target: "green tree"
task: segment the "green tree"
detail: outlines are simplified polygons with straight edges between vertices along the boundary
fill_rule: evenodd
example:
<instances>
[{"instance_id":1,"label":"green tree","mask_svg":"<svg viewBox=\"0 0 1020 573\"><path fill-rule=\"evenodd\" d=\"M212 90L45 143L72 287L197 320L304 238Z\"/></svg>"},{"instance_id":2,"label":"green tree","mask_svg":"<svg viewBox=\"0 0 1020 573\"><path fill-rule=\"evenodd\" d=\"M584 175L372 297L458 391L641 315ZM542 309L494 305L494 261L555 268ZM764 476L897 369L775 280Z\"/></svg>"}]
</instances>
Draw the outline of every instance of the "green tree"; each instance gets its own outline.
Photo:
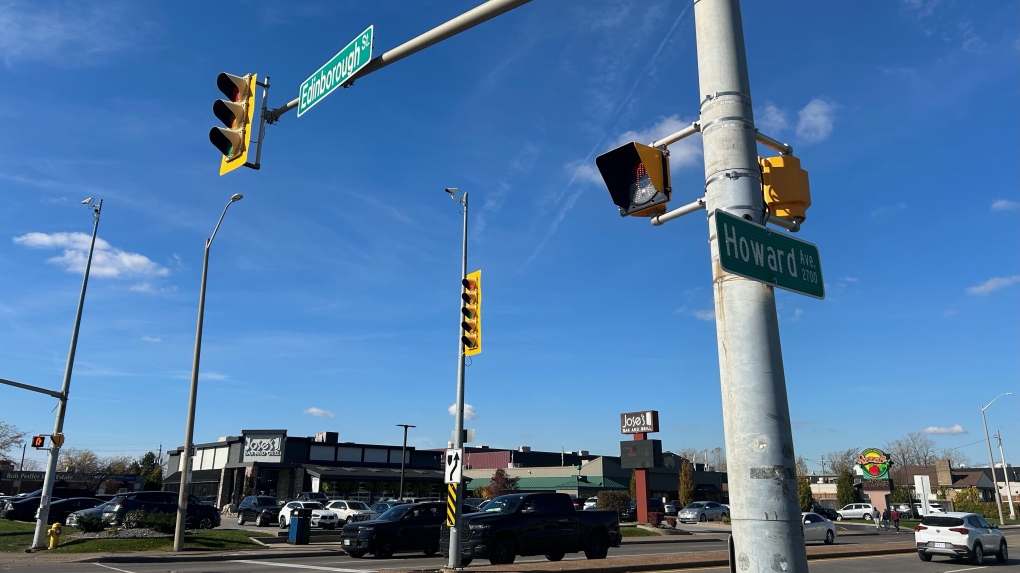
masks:
<instances>
[{"instance_id":1,"label":"green tree","mask_svg":"<svg viewBox=\"0 0 1020 573\"><path fill-rule=\"evenodd\" d=\"M489 494L493 497L518 492L519 490L518 484L520 477L509 477L504 469L500 468L495 471L487 488Z\"/></svg>"},{"instance_id":2,"label":"green tree","mask_svg":"<svg viewBox=\"0 0 1020 573\"><path fill-rule=\"evenodd\" d=\"M977 489L972 486L963 489L956 493L954 500L954 505L957 511L981 513L977 510L980 503L980 495ZM994 504L990 505L994 508Z\"/></svg>"},{"instance_id":3,"label":"green tree","mask_svg":"<svg viewBox=\"0 0 1020 573\"><path fill-rule=\"evenodd\" d=\"M632 470L632 473L630 478L629 487L629 492L631 499L636 499L637 497L636 470Z\"/></svg>"},{"instance_id":4,"label":"green tree","mask_svg":"<svg viewBox=\"0 0 1020 573\"><path fill-rule=\"evenodd\" d=\"M798 492L801 511L811 511L814 500L808 477L802 476L798 476L797 480L798 482Z\"/></svg>"},{"instance_id":5,"label":"green tree","mask_svg":"<svg viewBox=\"0 0 1020 573\"><path fill-rule=\"evenodd\" d=\"M857 493L854 484L854 479L853 475L849 470L845 470L837 477L837 502L840 507L857 501Z\"/></svg>"},{"instance_id":6,"label":"green tree","mask_svg":"<svg viewBox=\"0 0 1020 573\"><path fill-rule=\"evenodd\" d=\"M8 452L15 447L23 444L26 433L19 430L16 426L0 421L0 460L9 459Z\"/></svg>"},{"instance_id":7,"label":"green tree","mask_svg":"<svg viewBox=\"0 0 1020 573\"><path fill-rule=\"evenodd\" d=\"M246 473L243 482L242 488L242 492L244 496L248 496L253 494L255 485L255 477L254 473Z\"/></svg>"},{"instance_id":8,"label":"green tree","mask_svg":"<svg viewBox=\"0 0 1020 573\"><path fill-rule=\"evenodd\" d=\"M910 503L909 490L906 486L900 485L895 485L889 497L889 501L892 503Z\"/></svg>"},{"instance_id":9,"label":"green tree","mask_svg":"<svg viewBox=\"0 0 1020 573\"><path fill-rule=\"evenodd\" d=\"M694 488L692 470L692 465L686 458L682 462L679 480L678 499L684 507L694 501Z\"/></svg>"}]
</instances>

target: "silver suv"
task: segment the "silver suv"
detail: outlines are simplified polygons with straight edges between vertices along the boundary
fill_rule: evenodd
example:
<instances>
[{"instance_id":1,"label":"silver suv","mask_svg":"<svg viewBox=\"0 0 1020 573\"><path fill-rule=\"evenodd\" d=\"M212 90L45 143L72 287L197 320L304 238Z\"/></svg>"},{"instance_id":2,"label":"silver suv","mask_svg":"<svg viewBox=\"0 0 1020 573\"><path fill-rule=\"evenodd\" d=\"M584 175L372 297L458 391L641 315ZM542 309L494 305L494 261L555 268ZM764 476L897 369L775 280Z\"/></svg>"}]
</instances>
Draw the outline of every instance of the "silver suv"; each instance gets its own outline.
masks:
<instances>
[{"instance_id":1,"label":"silver suv","mask_svg":"<svg viewBox=\"0 0 1020 573\"><path fill-rule=\"evenodd\" d=\"M873 518L876 510L871 504L865 503L854 503L845 505L845 506L837 511L837 520L850 519L864 519L869 520Z\"/></svg>"},{"instance_id":2,"label":"silver suv","mask_svg":"<svg viewBox=\"0 0 1020 573\"><path fill-rule=\"evenodd\" d=\"M981 515L961 512L950 512L925 516L915 530L915 541L919 558L923 561L930 561L933 555L943 555L956 558L969 558L974 565L982 565L985 553L995 553L998 562L1005 564L1008 560L1008 551L1006 539L1001 531L995 526L990 524Z\"/></svg>"}]
</instances>

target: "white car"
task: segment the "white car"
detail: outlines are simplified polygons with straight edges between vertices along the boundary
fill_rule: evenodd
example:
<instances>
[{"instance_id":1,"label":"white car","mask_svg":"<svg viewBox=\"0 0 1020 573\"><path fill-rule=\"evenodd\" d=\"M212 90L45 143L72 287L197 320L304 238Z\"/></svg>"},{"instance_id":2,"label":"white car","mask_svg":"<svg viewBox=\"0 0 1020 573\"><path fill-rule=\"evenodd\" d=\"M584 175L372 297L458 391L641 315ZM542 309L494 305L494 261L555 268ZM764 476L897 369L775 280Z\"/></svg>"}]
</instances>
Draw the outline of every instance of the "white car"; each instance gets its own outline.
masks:
<instances>
[{"instance_id":1,"label":"white car","mask_svg":"<svg viewBox=\"0 0 1020 573\"><path fill-rule=\"evenodd\" d=\"M292 513L295 509L303 508L312 510L311 521L311 527L320 527L324 529L335 529L340 520L335 513L327 509L320 502L306 501L292 501L283 506L280 511L278 517L280 529L287 529L290 524Z\"/></svg>"},{"instance_id":2,"label":"white car","mask_svg":"<svg viewBox=\"0 0 1020 573\"><path fill-rule=\"evenodd\" d=\"M583 510L596 509L597 507L597 497L592 496L586 499L584 503L582 508Z\"/></svg>"},{"instance_id":3,"label":"white car","mask_svg":"<svg viewBox=\"0 0 1020 573\"><path fill-rule=\"evenodd\" d=\"M1005 564L1008 560L1008 550L1005 536L997 527L990 524L981 515L961 512L947 512L925 516L915 530L915 541L919 557L923 561L930 561L934 555L943 555L955 558L969 558L972 564L981 565L986 553L995 553L998 562Z\"/></svg>"},{"instance_id":4,"label":"white car","mask_svg":"<svg viewBox=\"0 0 1020 573\"><path fill-rule=\"evenodd\" d=\"M846 505L837 511L837 520L850 519L860 519L871 520L875 514L876 509L871 504L865 503L854 503Z\"/></svg>"},{"instance_id":5,"label":"white car","mask_svg":"<svg viewBox=\"0 0 1020 573\"><path fill-rule=\"evenodd\" d=\"M835 526L831 521L820 515L812 512L803 512L802 517L805 542L822 541L826 544L833 544L836 536L836 530Z\"/></svg>"},{"instance_id":6,"label":"white car","mask_svg":"<svg viewBox=\"0 0 1020 573\"><path fill-rule=\"evenodd\" d=\"M685 523L688 522L704 522L710 520L721 520L728 517L729 511L727 507L716 502L706 501L704 502L692 502L678 512L678 521Z\"/></svg>"},{"instance_id":7,"label":"white car","mask_svg":"<svg viewBox=\"0 0 1020 573\"><path fill-rule=\"evenodd\" d=\"M374 511L366 504L360 501L339 500L335 500L327 503L326 508L336 514L340 522L345 523L349 523L361 521L366 521L374 519L380 515L379 513Z\"/></svg>"}]
</instances>

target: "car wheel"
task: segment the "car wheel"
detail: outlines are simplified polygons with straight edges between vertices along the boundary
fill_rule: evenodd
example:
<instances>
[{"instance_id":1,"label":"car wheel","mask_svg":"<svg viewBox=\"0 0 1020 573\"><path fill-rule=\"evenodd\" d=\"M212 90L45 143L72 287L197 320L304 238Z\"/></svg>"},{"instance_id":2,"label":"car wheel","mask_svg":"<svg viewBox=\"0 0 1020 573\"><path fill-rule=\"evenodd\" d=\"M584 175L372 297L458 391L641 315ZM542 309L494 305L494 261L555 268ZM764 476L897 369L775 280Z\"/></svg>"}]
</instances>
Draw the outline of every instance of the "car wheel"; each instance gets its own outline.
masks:
<instances>
[{"instance_id":1,"label":"car wheel","mask_svg":"<svg viewBox=\"0 0 1020 573\"><path fill-rule=\"evenodd\" d=\"M1004 563L1008 562L1008 550L1006 542L1003 540L1000 544L999 551L996 556L997 562Z\"/></svg>"},{"instance_id":2,"label":"car wheel","mask_svg":"<svg viewBox=\"0 0 1020 573\"><path fill-rule=\"evenodd\" d=\"M975 565L979 565L983 563L984 557L983 549L980 543L975 543L974 547L971 553L971 563Z\"/></svg>"},{"instance_id":3,"label":"car wheel","mask_svg":"<svg viewBox=\"0 0 1020 573\"><path fill-rule=\"evenodd\" d=\"M923 561L927 562L931 561L932 557L932 556L928 554L925 551L921 550L923 551L918 551L918 557Z\"/></svg>"},{"instance_id":4,"label":"car wheel","mask_svg":"<svg viewBox=\"0 0 1020 573\"><path fill-rule=\"evenodd\" d=\"M438 552L438 548L427 548L423 550L423 552L427 557L431 557L437 554Z\"/></svg>"},{"instance_id":5,"label":"car wheel","mask_svg":"<svg viewBox=\"0 0 1020 573\"><path fill-rule=\"evenodd\" d=\"M871 520L872 518L871 514L866 513L861 517L865 520Z\"/></svg>"},{"instance_id":6,"label":"car wheel","mask_svg":"<svg viewBox=\"0 0 1020 573\"><path fill-rule=\"evenodd\" d=\"M589 538L587 548L583 551L587 559L603 559L607 556L609 547L607 536L603 533L599 532L594 534Z\"/></svg>"},{"instance_id":7,"label":"car wheel","mask_svg":"<svg viewBox=\"0 0 1020 573\"><path fill-rule=\"evenodd\" d=\"M352 557L353 558L361 558L365 555L365 551L346 551L348 555Z\"/></svg>"},{"instance_id":8,"label":"car wheel","mask_svg":"<svg viewBox=\"0 0 1020 573\"><path fill-rule=\"evenodd\" d=\"M836 521L841 521L843 520L843 516L841 514L837 513L836 517Z\"/></svg>"},{"instance_id":9,"label":"car wheel","mask_svg":"<svg viewBox=\"0 0 1020 573\"><path fill-rule=\"evenodd\" d=\"M197 525L198 529L213 529L214 527L213 520L209 517L200 518Z\"/></svg>"},{"instance_id":10,"label":"car wheel","mask_svg":"<svg viewBox=\"0 0 1020 573\"><path fill-rule=\"evenodd\" d=\"M379 559L387 559L393 556L394 550L393 540L387 537L383 537L377 540L373 553L374 556Z\"/></svg>"},{"instance_id":11,"label":"car wheel","mask_svg":"<svg viewBox=\"0 0 1020 573\"><path fill-rule=\"evenodd\" d=\"M349 516L347 517L346 517L344 521L345 525L351 523L351 517Z\"/></svg>"},{"instance_id":12,"label":"car wheel","mask_svg":"<svg viewBox=\"0 0 1020 573\"><path fill-rule=\"evenodd\" d=\"M703 523L706 522L707 522L707 518L705 514L702 513L699 518L699 521Z\"/></svg>"},{"instance_id":13,"label":"car wheel","mask_svg":"<svg viewBox=\"0 0 1020 573\"><path fill-rule=\"evenodd\" d=\"M508 537L504 536L496 540L492 547L489 560L491 565L497 565L510 564L514 563L516 555L516 549L513 541Z\"/></svg>"},{"instance_id":14,"label":"car wheel","mask_svg":"<svg viewBox=\"0 0 1020 573\"><path fill-rule=\"evenodd\" d=\"M831 530L827 530L825 539L825 543L830 545L834 543L834 538L835 536L833 531Z\"/></svg>"},{"instance_id":15,"label":"car wheel","mask_svg":"<svg viewBox=\"0 0 1020 573\"><path fill-rule=\"evenodd\" d=\"M565 555L565 552L560 551L558 552L545 554L545 558L549 561L554 562L561 561Z\"/></svg>"},{"instance_id":16,"label":"car wheel","mask_svg":"<svg viewBox=\"0 0 1020 573\"><path fill-rule=\"evenodd\" d=\"M279 525L280 529L287 529L287 523L285 518L284 517L280 517L279 521Z\"/></svg>"},{"instance_id":17,"label":"car wheel","mask_svg":"<svg viewBox=\"0 0 1020 573\"><path fill-rule=\"evenodd\" d=\"M240 525L244 525L245 521L243 513L239 513L237 519L237 524Z\"/></svg>"}]
</instances>

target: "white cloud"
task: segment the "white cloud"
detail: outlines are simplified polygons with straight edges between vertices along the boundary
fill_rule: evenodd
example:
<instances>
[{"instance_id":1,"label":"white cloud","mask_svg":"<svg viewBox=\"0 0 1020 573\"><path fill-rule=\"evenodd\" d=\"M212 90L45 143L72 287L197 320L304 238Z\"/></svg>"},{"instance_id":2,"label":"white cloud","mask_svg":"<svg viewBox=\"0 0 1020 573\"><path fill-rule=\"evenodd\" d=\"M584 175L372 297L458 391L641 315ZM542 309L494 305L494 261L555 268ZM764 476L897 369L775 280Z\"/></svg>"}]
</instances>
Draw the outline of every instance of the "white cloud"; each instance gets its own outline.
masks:
<instances>
[{"instance_id":1,"label":"white cloud","mask_svg":"<svg viewBox=\"0 0 1020 573\"><path fill-rule=\"evenodd\" d=\"M945 435L964 434L969 432L960 425L956 424L950 427L940 427L932 426L924 429L921 433L930 434Z\"/></svg>"},{"instance_id":2,"label":"white cloud","mask_svg":"<svg viewBox=\"0 0 1020 573\"><path fill-rule=\"evenodd\" d=\"M464 420L472 420L476 418L477 414L473 406L469 404L464 404ZM451 416L456 416L456 404L453 404L447 409Z\"/></svg>"},{"instance_id":3,"label":"white cloud","mask_svg":"<svg viewBox=\"0 0 1020 573\"><path fill-rule=\"evenodd\" d=\"M661 118L659 122L641 131L630 130L618 136L611 149L631 141L647 144L679 131L690 126L692 122L681 121L677 115ZM680 169L694 165L699 165L703 149L699 138L693 136L689 137L669 145L669 161L672 169Z\"/></svg>"},{"instance_id":4,"label":"white cloud","mask_svg":"<svg viewBox=\"0 0 1020 573\"><path fill-rule=\"evenodd\" d=\"M760 128L764 131L766 135L772 134L776 134L787 129L789 125L785 110L780 108L771 102L766 101L763 108L754 112L756 127Z\"/></svg>"},{"instance_id":5,"label":"white cloud","mask_svg":"<svg viewBox=\"0 0 1020 573\"><path fill-rule=\"evenodd\" d=\"M804 313L804 311L800 308L795 308L792 316L790 319L791 321L795 321L799 319Z\"/></svg>"},{"instance_id":6,"label":"white cloud","mask_svg":"<svg viewBox=\"0 0 1020 573\"><path fill-rule=\"evenodd\" d=\"M161 342L161 338L159 337L143 336L142 335L141 340L146 342L157 343Z\"/></svg>"},{"instance_id":7,"label":"white cloud","mask_svg":"<svg viewBox=\"0 0 1020 573\"><path fill-rule=\"evenodd\" d=\"M816 143L828 138L832 131L835 108L832 104L816 97L806 105L799 113L799 120L796 129L797 135L807 143Z\"/></svg>"},{"instance_id":8,"label":"white cloud","mask_svg":"<svg viewBox=\"0 0 1020 573\"><path fill-rule=\"evenodd\" d=\"M104 240L97 237L89 276L113 278L124 278L166 276L170 271L141 254L127 252L112 246ZM63 249L63 254L47 259L47 262L64 267L66 271L77 274L84 272L92 235L78 232L72 233L48 233L31 232L13 239L16 244L39 249ZM132 288L140 292L151 292L151 287L143 283Z\"/></svg>"},{"instance_id":9,"label":"white cloud","mask_svg":"<svg viewBox=\"0 0 1020 573\"><path fill-rule=\"evenodd\" d=\"M996 212L1011 211L1020 209L1020 202L1004 199L994 200L991 206L991 211Z\"/></svg>"},{"instance_id":10,"label":"white cloud","mask_svg":"<svg viewBox=\"0 0 1020 573\"><path fill-rule=\"evenodd\" d=\"M335 415L330 411L315 407L311 407L304 410L303 413L318 417L327 417L331 418Z\"/></svg>"},{"instance_id":11,"label":"white cloud","mask_svg":"<svg viewBox=\"0 0 1020 573\"><path fill-rule=\"evenodd\" d=\"M965 290L968 294L977 295L985 295L1020 282L1020 274L1007 277L994 277L978 285L969 287Z\"/></svg>"},{"instance_id":12,"label":"white cloud","mask_svg":"<svg viewBox=\"0 0 1020 573\"><path fill-rule=\"evenodd\" d=\"M605 184L603 179L594 162L589 161L577 160L568 163L565 167L568 173L573 179L598 185Z\"/></svg>"},{"instance_id":13,"label":"white cloud","mask_svg":"<svg viewBox=\"0 0 1020 573\"><path fill-rule=\"evenodd\" d=\"M715 321L715 313L713 308L708 310L702 310L692 311L691 314L695 319L706 321Z\"/></svg>"}]
</instances>

